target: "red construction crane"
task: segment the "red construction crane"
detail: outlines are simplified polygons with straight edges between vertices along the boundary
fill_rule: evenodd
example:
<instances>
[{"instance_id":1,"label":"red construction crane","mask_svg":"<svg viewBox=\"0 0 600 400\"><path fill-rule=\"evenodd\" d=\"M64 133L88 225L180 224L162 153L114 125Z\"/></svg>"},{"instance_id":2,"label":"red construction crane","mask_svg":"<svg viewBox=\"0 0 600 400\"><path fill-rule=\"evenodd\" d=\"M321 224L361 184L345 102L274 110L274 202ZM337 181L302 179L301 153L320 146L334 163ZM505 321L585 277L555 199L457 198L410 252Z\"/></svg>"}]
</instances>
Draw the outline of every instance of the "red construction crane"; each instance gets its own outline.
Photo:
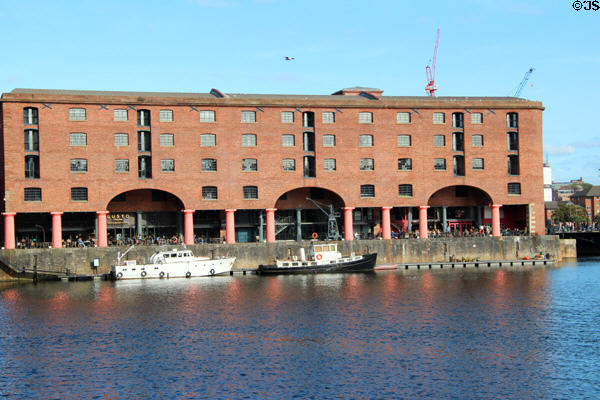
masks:
<instances>
[{"instance_id":1,"label":"red construction crane","mask_svg":"<svg viewBox=\"0 0 600 400\"><path fill-rule=\"evenodd\" d=\"M438 27L437 31L437 35L435 45L433 58L431 66L426 66L426 70L427 84L425 88L426 93L430 96L435 96L435 91L439 88L435 84L435 72L437 52L439 41L440 30Z\"/></svg>"}]
</instances>

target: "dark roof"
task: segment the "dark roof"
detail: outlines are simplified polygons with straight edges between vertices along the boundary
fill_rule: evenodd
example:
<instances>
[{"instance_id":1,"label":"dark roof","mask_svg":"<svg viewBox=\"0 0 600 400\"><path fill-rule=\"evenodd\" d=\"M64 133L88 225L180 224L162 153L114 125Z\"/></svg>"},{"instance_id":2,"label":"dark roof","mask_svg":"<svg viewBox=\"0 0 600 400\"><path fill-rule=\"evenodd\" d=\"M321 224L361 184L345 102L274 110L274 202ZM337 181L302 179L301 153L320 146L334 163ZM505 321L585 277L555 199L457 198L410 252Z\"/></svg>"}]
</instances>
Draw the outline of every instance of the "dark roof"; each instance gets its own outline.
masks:
<instances>
[{"instance_id":1,"label":"dark roof","mask_svg":"<svg viewBox=\"0 0 600 400\"><path fill-rule=\"evenodd\" d=\"M272 106L306 107L310 106L333 107L405 108L490 108L526 108L543 109L542 102L510 97L449 97L411 96L380 96L377 101L370 100L362 96L352 95L255 94L235 93L222 93L223 97L218 96L220 91L213 89L208 93L160 92L95 91L91 90L29 89L17 88L10 92L2 94L1 101L64 103L115 104L205 104L225 105ZM375 90L371 88L358 88L360 89Z\"/></svg>"},{"instance_id":2,"label":"dark roof","mask_svg":"<svg viewBox=\"0 0 600 400\"><path fill-rule=\"evenodd\" d=\"M600 197L600 186L593 186L588 189L576 192L571 196L578 197Z\"/></svg>"}]
</instances>

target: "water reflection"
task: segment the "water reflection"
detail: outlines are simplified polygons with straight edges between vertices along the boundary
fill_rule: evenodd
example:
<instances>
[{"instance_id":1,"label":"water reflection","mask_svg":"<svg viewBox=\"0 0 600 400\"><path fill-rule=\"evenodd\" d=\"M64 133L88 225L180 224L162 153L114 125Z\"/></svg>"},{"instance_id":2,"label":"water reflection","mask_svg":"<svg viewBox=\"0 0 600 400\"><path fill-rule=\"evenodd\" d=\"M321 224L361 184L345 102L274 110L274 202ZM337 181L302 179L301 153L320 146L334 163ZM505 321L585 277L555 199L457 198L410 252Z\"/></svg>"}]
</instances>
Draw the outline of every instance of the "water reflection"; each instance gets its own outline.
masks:
<instances>
[{"instance_id":1,"label":"water reflection","mask_svg":"<svg viewBox=\"0 0 600 400\"><path fill-rule=\"evenodd\" d=\"M0 369L0 392L4 397L77 398L321 398L550 398L599 397L593 372L599 368L600 335L598 331L600 263L594 261L560 269L491 270L482 274L458 271L420 271L408 274L397 271L382 271L375 274L347 274L259 277L255 275L226 277L140 281L51 283L11 286L0 291Z\"/></svg>"}]
</instances>

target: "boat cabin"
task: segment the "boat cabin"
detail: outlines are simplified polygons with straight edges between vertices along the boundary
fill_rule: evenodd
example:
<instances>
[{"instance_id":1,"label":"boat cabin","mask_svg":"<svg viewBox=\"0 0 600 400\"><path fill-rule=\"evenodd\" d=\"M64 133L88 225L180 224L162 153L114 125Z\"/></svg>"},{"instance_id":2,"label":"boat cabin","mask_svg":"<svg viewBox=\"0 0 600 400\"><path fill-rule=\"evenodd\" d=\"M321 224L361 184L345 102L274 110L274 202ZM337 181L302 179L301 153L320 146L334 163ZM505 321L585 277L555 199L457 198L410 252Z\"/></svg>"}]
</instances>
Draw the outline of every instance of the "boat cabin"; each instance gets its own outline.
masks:
<instances>
[{"instance_id":1,"label":"boat cabin","mask_svg":"<svg viewBox=\"0 0 600 400\"><path fill-rule=\"evenodd\" d=\"M194 258L193 253L189 250L180 250L174 249L171 251L164 251L155 253L151 258L150 261L151 264L162 263L174 263L186 261L189 261Z\"/></svg>"},{"instance_id":2,"label":"boat cabin","mask_svg":"<svg viewBox=\"0 0 600 400\"><path fill-rule=\"evenodd\" d=\"M308 256L310 260L323 261L328 262L326 261L338 260L343 256L337 250L337 244L333 243L328 244L315 244L310 247Z\"/></svg>"}]
</instances>

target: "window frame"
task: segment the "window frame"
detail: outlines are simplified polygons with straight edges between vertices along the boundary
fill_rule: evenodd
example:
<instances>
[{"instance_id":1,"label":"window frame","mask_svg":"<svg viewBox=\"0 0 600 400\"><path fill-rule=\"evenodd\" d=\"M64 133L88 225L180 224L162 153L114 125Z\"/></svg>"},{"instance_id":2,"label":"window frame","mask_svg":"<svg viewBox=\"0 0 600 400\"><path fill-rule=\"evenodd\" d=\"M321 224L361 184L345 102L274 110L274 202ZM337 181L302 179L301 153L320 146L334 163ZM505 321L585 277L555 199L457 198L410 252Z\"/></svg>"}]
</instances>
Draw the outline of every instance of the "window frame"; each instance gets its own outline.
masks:
<instances>
[{"instance_id":1,"label":"window frame","mask_svg":"<svg viewBox=\"0 0 600 400\"><path fill-rule=\"evenodd\" d=\"M24 194L23 201L26 202L41 202L42 200L42 188L38 187L25 187L24 189L23 196Z\"/></svg>"},{"instance_id":2,"label":"window frame","mask_svg":"<svg viewBox=\"0 0 600 400\"><path fill-rule=\"evenodd\" d=\"M399 134L401 135L397 135L397 147L412 147L412 135L408 134ZM404 141L405 140L402 140L407 138L408 140L408 144L400 143Z\"/></svg>"},{"instance_id":3,"label":"window frame","mask_svg":"<svg viewBox=\"0 0 600 400\"><path fill-rule=\"evenodd\" d=\"M114 163L115 168L115 170L114 168L115 173L126 173L130 172L130 166L129 159L115 159L115 165ZM119 167L120 165L125 166L126 166L126 169L124 170L120 169Z\"/></svg>"},{"instance_id":4,"label":"window frame","mask_svg":"<svg viewBox=\"0 0 600 400\"><path fill-rule=\"evenodd\" d=\"M404 158L398 158L398 171L412 171L412 158L402 157ZM401 163L405 165L405 167L401 168ZM403 163L402 162L402 161L407 161Z\"/></svg>"},{"instance_id":5,"label":"window frame","mask_svg":"<svg viewBox=\"0 0 600 400\"><path fill-rule=\"evenodd\" d=\"M432 120L433 124L437 125L441 125L445 124L445 112L434 112L433 115ZM441 121L440 119L441 117Z\"/></svg>"},{"instance_id":6,"label":"window frame","mask_svg":"<svg viewBox=\"0 0 600 400\"><path fill-rule=\"evenodd\" d=\"M72 147L86 147L87 145L87 133L81 132L71 132L69 135L69 146ZM81 142L81 138L85 139L83 140L84 144L79 144L77 143Z\"/></svg>"},{"instance_id":7,"label":"window frame","mask_svg":"<svg viewBox=\"0 0 600 400\"><path fill-rule=\"evenodd\" d=\"M295 111L281 111L281 123L286 124L293 124L295 119L294 112Z\"/></svg>"},{"instance_id":8,"label":"window frame","mask_svg":"<svg viewBox=\"0 0 600 400\"><path fill-rule=\"evenodd\" d=\"M258 186L254 186L250 185L252 186L243 186L243 199L246 200L258 200Z\"/></svg>"},{"instance_id":9,"label":"window frame","mask_svg":"<svg viewBox=\"0 0 600 400\"><path fill-rule=\"evenodd\" d=\"M200 147L216 147L217 143L216 138L216 134L206 133L204 134L200 134ZM211 142L208 145L207 142Z\"/></svg>"},{"instance_id":10,"label":"window frame","mask_svg":"<svg viewBox=\"0 0 600 400\"><path fill-rule=\"evenodd\" d=\"M174 147L174 134L170 133L161 133L159 137L159 143L160 147Z\"/></svg>"},{"instance_id":11,"label":"window frame","mask_svg":"<svg viewBox=\"0 0 600 400\"><path fill-rule=\"evenodd\" d=\"M396 123L399 124L409 124L412 122L411 119L411 113L409 112L397 112L396 117Z\"/></svg>"},{"instance_id":12,"label":"window frame","mask_svg":"<svg viewBox=\"0 0 600 400\"><path fill-rule=\"evenodd\" d=\"M115 133L114 136L114 146L117 147L128 147L129 145L129 137L128 133ZM121 144L123 138L127 139L125 140L126 144Z\"/></svg>"},{"instance_id":13,"label":"window frame","mask_svg":"<svg viewBox=\"0 0 600 400\"><path fill-rule=\"evenodd\" d=\"M88 202L89 200L89 195L88 188L86 187L71 187L71 194L70 198L72 202Z\"/></svg>"},{"instance_id":14,"label":"window frame","mask_svg":"<svg viewBox=\"0 0 600 400\"><path fill-rule=\"evenodd\" d=\"M24 125L29 126L34 126L39 125L39 109L36 107L24 107L23 109L23 113Z\"/></svg>"},{"instance_id":15,"label":"window frame","mask_svg":"<svg viewBox=\"0 0 600 400\"><path fill-rule=\"evenodd\" d=\"M364 111L358 113L358 123L361 124L372 124L373 122L373 112Z\"/></svg>"},{"instance_id":16,"label":"window frame","mask_svg":"<svg viewBox=\"0 0 600 400\"><path fill-rule=\"evenodd\" d=\"M411 184L399 184L398 187L398 197L405 198L413 197L414 196L413 189L413 185Z\"/></svg>"},{"instance_id":17,"label":"window frame","mask_svg":"<svg viewBox=\"0 0 600 400\"><path fill-rule=\"evenodd\" d=\"M434 171L446 171L447 167L447 163L445 158L435 158L433 163ZM438 165L435 163L440 163L438 162L443 161L443 168L438 168ZM441 164L440 165L441 167Z\"/></svg>"},{"instance_id":18,"label":"window frame","mask_svg":"<svg viewBox=\"0 0 600 400\"><path fill-rule=\"evenodd\" d=\"M113 112L113 121L123 122L124 121L128 121L128 110L126 109L114 109ZM123 117L124 114L124 119Z\"/></svg>"},{"instance_id":19,"label":"window frame","mask_svg":"<svg viewBox=\"0 0 600 400\"><path fill-rule=\"evenodd\" d=\"M161 159L160 162L161 173L171 173L175 172L175 160L173 159Z\"/></svg>"},{"instance_id":20,"label":"window frame","mask_svg":"<svg viewBox=\"0 0 600 400\"><path fill-rule=\"evenodd\" d=\"M203 186L202 189L202 200L218 200L218 190L217 186ZM211 197L213 196L208 194L213 192L213 188L214 190L214 197Z\"/></svg>"},{"instance_id":21,"label":"window frame","mask_svg":"<svg viewBox=\"0 0 600 400\"><path fill-rule=\"evenodd\" d=\"M482 113L474 112L476 113L471 113L471 124L474 125L478 125L483 124L483 113ZM478 118L475 117L478 116Z\"/></svg>"},{"instance_id":22,"label":"window frame","mask_svg":"<svg viewBox=\"0 0 600 400\"><path fill-rule=\"evenodd\" d=\"M250 133L246 133L241 135L241 147L257 147L257 135L255 134ZM251 138L253 139L249 141L250 137Z\"/></svg>"},{"instance_id":23,"label":"window frame","mask_svg":"<svg viewBox=\"0 0 600 400\"><path fill-rule=\"evenodd\" d=\"M322 136L323 140L323 147L332 148L336 147L336 135L328 134L326 134ZM326 138L327 140L331 140L332 144L326 142Z\"/></svg>"},{"instance_id":24,"label":"window frame","mask_svg":"<svg viewBox=\"0 0 600 400\"><path fill-rule=\"evenodd\" d=\"M369 184L364 184L360 185L360 198L375 198L375 185Z\"/></svg>"},{"instance_id":25,"label":"window frame","mask_svg":"<svg viewBox=\"0 0 600 400\"><path fill-rule=\"evenodd\" d=\"M281 137L281 146L284 147L290 148L295 147L295 135L293 134L282 134ZM287 143L286 144L286 139L288 142L291 138L291 144Z\"/></svg>"},{"instance_id":26,"label":"window frame","mask_svg":"<svg viewBox=\"0 0 600 400\"><path fill-rule=\"evenodd\" d=\"M201 160L201 172L217 172L218 168L217 159L213 158L204 158L202 159Z\"/></svg>"},{"instance_id":27,"label":"window frame","mask_svg":"<svg viewBox=\"0 0 600 400\"><path fill-rule=\"evenodd\" d=\"M326 111L322 112L322 123L325 124L331 124L335 123L335 112L329 111ZM326 116L327 114L327 118Z\"/></svg>"},{"instance_id":28,"label":"window frame","mask_svg":"<svg viewBox=\"0 0 600 400\"><path fill-rule=\"evenodd\" d=\"M282 171L285 172L292 172L296 171L296 164L295 162L296 160L292 158L284 158L286 159L282 159ZM286 160L288 163L288 165L291 161L291 167L293 168L287 168L286 170Z\"/></svg>"},{"instance_id":29,"label":"window frame","mask_svg":"<svg viewBox=\"0 0 600 400\"><path fill-rule=\"evenodd\" d=\"M71 121L86 121L87 117L87 110L84 108L71 108L69 109L68 120Z\"/></svg>"},{"instance_id":30,"label":"window frame","mask_svg":"<svg viewBox=\"0 0 600 400\"><path fill-rule=\"evenodd\" d=\"M433 147L442 148L442 147L446 147L446 135L434 135L433 138ZM443 143L441 145L438 143L436 143L436 138L439 142L440 137Z\"/></svg>"},{"instance_id":31,"label":"window frame","mask_svg":"<svg viewBox=\"0 0 600 400\"><path fill-rule=\"evenodd\" d=\"M507 185L507 194L510 196L518 196L522 195L522 190L521 183L517 182L509 182ZM514 190L518 187L518 191Z\"/></svg>"},{"instance_id":32,"label":"window frame","mask_svg":"<svg viewBox=\"0 0 600 400\"><path fill-rule=\"evenodd\" d=\"M242 112L241 110L241 123L256 123L256 111L247 110L243 110Z\"/></svg>"},{"instance_id":33,"label":"window frame","mask_svg":"<svg viewBox=\"0 0 600 400\"><path fill-rule=\"evenodd\" d=\"M480 147L484 147L484 135L478 134L473 134L472 137L472 141L471 145L475 148L475 147L479 148Z\"/></svg>"},{"instance_id":34,"label":"window frame","mask_svg":"<svg viewBox=\"0 0 600 400\"><path fill-rule=\"evenodd\" d=\"M363 134L359 135L359 147L374 147L374 135L368 134ZM370 143L366 144L365 144L363 140L363 139L367 139L365 138L369 138L368 142Z\"/></svg>"},{"instance_id":35,"label":"window frame","mask_svg":"<svg viewBox=\"0 0 600 400\"><path fill-rule=\"evenodd\" d=\"M73 173L87 173L88 171L88 164L87 159L80 158L70 159L70 172Z\"/></svg>"},{"instance_id":36,"label":"window frame","mask_svg":"<svg viewBox=\"0 0 600 400\"><path fill-rule=\"evenodd\" d=\"M360 171L374 171L375 167L374 166L374 159L372 158L361 158L360 160L359 167Z\"/></svg>"},{"instance_id":37,"label":"window frame","mask_svg":"<svg viewBox=\"0 0 600 400\"><path fill-rule=\"evenodd\" d=\"M258 160L255 158L246 158L242 159L242 172L258 172Z\"/></svg>"},{"instance_id":38,"label":"window frame","mask_svg":"<svg viewBox=\"0 0 600 400\"><path fill-rule=\"evenodd\" d=\"M174 122L174 113L172 109L163 109L159 110L159 122Z\"/></svg>"},{"instance_id":39,"label":"window frame","mask_svg":"<svg viewBox=\"0 0 600 400\"><path fill-rule=\"evenodd\" d=\"M203 123L212 123L216 122L216 114L214 110L200 110L199 113L199 121Z\"/></svg>"},{"instance_id":40,"label":"window frame","mask_svg":"<svg viewBox=\"0 0 600 400\"><path fill-rule=\"evenodd\" d=\"M335 158L327 158L323 160L323 171L328 172L333 172L337 171L337 162ZM329 167L328 165L329 163Z\"/></svg>"},{"instance_id":41,"label":"window frame","mask_svg":"<svg viewBox=\"0 0 600 400\"><path fill-rule=\"evenodd\" d=\"M484 162L484 158L478 157L472 159L472 169L475 170L484 170L485 166ZM480 165L475 165L479 163L480 160Z\"/></svg>"}]
</instances>

